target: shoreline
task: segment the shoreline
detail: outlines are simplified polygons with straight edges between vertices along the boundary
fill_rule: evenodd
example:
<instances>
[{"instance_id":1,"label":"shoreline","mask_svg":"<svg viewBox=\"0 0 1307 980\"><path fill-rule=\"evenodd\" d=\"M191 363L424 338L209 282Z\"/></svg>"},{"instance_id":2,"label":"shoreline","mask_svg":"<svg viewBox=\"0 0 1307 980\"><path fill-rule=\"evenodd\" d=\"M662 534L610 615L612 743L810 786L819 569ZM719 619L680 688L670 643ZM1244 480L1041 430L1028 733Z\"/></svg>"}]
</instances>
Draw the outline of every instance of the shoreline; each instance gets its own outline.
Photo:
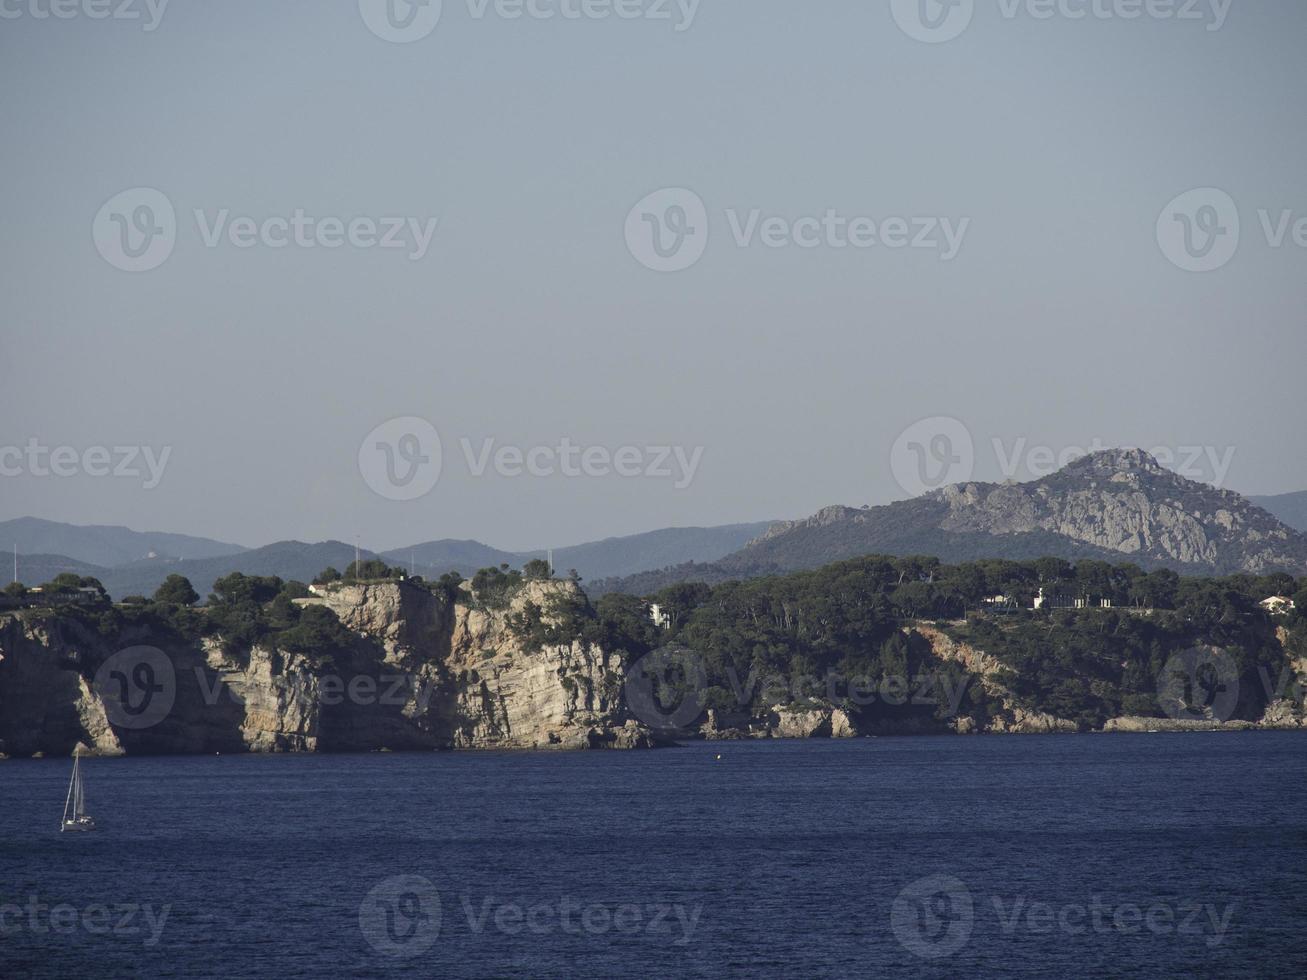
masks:
<instances>
[{"instance_id":1,"label":"shoreline","mask_svg":"<svg viewBox=\"0 0 1307 980\"><path fill-rule=\"evenodd\" d=\"M1225 734L1274 734L1297 733L1307 735L1307 726L1268 726L1250 722L1230 722L1213 725L1202 723L1184 723L1172 721L1171 726L1152 729L1126 728L1107 728L1083 731L998 731L963 733L953 732L918 732L882 733L836 737L752 736L748 735L711 737L691 735L662 742L644 749L585 749L542 746L515 748L496 746L481 748L371 749L205 752L102 753L83 751L78 754L85 759L106 760L159 758L266 757L310 756L329 757L396 755L502 756L642 753L665 749L681 749L700 745L710 747L717 744L816 743L840 743L851 744L874 739L994 739L1014 737L1029 738L1064 738L1106 736ZM0 763L66 761L74 756L39 753L29 756L0 755Z\"/></svg>"}]
</instances>

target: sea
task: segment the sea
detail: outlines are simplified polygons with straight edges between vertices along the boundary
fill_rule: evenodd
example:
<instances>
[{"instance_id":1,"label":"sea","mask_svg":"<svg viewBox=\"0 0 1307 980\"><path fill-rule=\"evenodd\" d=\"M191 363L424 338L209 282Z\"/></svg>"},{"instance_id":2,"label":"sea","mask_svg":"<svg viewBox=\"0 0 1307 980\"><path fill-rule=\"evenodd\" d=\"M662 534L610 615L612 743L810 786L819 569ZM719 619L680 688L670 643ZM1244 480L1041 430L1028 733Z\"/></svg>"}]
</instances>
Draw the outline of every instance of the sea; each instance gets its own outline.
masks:
<instances>
[{"instance_id":1,"label":"sea","mask_svg":"<svg viewBox=\"0 0 1307 980\"><path fill-rule=\"evenodd\" d=\"M0 977L821 977L1284 977L1307 972L1307 733L1249 732L1072 736L886 737L844 740L700 742L652 751L129 757L81 762L93 833L59 833L72 762L66 759L0 761Z\"/></svg>"}]
</instances>

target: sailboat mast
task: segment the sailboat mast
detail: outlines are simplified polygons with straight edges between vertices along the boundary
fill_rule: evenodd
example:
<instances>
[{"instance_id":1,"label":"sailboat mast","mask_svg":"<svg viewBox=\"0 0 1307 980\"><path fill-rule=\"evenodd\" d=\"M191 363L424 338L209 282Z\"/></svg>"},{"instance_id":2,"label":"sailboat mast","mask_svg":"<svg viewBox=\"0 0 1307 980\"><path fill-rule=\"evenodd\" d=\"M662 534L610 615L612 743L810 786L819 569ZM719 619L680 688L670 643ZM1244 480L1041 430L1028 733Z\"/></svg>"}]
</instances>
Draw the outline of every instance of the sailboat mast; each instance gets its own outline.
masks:
<instances>
[{"instance_id":1,"label":"sailboat mast","mask_svg":"<svg viewBox=\"0 0 1307 980\"><path fill-rule=\"evenodd\" d=\"M75 753L74 758L74 768L65 805L64 816L64 821L67 822L69 815L69 811L74 799L74 792L77 785L78 769L78 757Z\"/></svg>"}]
</instances>

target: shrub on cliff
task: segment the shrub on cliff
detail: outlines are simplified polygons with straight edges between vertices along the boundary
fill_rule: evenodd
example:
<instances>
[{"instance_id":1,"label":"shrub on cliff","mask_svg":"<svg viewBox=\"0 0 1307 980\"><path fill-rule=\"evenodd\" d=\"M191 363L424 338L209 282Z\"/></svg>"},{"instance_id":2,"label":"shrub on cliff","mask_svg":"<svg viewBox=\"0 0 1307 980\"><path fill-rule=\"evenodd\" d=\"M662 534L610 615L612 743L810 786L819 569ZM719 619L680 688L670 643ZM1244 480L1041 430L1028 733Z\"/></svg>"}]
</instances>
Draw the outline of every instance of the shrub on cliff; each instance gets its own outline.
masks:
<instances>
[{"instance_id":1,"label":"shrub on cliff","mask_svg":"<svg viewBox=\"0 0 1307 980\"><path fill-rule=\"evenodd\" d=\"M335 663L347 653L355 638L339 621L335 614L323 606L308 606L299 611L298 622L293 626L274 634L271 639L279 649L308 656L320 665L329 665Z\"/></svg>"},{"instance_id":2,"label":"shrub on cliff","mask_svg":"<svg viewBox=\"0 0 1307 980\"><path fill-rule=\"evenodd\" d=\"M369 559L350 563L344 574L344 581L351 582L380 581L405 578L405 573L403 569L389 566L383 561L379 559Z\"/></svg>"},{"instance_id":3,"label":"shrub on cliff","mask_svg":"<svg viewBox=\"0 0 1307 980\"><path fill-rule=\"evenodd\" d=\"M508 605L513 595L521 588L523 580L521 573L510 568L506 563L497 568L491 567L480 569L473 577L471 584L474 599L488 609L500 609Z\"/></svg>"},{"instance_id":4,"label":"shrub on cliff","mask_svg":"<svg viewBox=\"0 0 1307 980\"><path fill-rule=\"evenodd\" d=\"M463 576L456 571L450 571L440 576L433 588L434 592L444 595L451 604L457 600L461 593L461 586L464 580Z\"/></svg>"},{"instance_id":5,"label":"shrub on cliff","mask_svg":"<svg viewBox=\"0 0 1307 980\"><path fill-rule=\"evenodd\" d=\"M554 576L549 562L541 559L532 559L525 563L522 570L522 576L529 581L549 580Z\"/></svg>"}]
</instances>

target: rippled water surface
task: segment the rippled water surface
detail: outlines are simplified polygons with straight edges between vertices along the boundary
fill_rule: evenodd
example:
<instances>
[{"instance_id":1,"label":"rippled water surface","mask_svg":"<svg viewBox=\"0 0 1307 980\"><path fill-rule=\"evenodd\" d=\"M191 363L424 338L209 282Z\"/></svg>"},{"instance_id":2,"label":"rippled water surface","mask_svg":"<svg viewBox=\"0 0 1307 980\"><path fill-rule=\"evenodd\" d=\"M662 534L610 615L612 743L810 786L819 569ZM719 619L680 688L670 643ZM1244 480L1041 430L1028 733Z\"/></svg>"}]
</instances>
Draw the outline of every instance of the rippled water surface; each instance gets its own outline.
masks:
<instances>
[{"instance_id":1,"label":"rippled water surface","mask_svg":"<svg viewBox=\"0 0 1307 980\"><path fill-rule=\"evenodd\" d=\"M127 758L84 762L86 791L98 832L61 835L57 829L70 769L69 760L0 762L0 976L469 976L835 976L868 975L1284 976L1307 955L1307 736L1285 733L880 739L700 744L654 752Z\"/></svg>"}]
</instances>

